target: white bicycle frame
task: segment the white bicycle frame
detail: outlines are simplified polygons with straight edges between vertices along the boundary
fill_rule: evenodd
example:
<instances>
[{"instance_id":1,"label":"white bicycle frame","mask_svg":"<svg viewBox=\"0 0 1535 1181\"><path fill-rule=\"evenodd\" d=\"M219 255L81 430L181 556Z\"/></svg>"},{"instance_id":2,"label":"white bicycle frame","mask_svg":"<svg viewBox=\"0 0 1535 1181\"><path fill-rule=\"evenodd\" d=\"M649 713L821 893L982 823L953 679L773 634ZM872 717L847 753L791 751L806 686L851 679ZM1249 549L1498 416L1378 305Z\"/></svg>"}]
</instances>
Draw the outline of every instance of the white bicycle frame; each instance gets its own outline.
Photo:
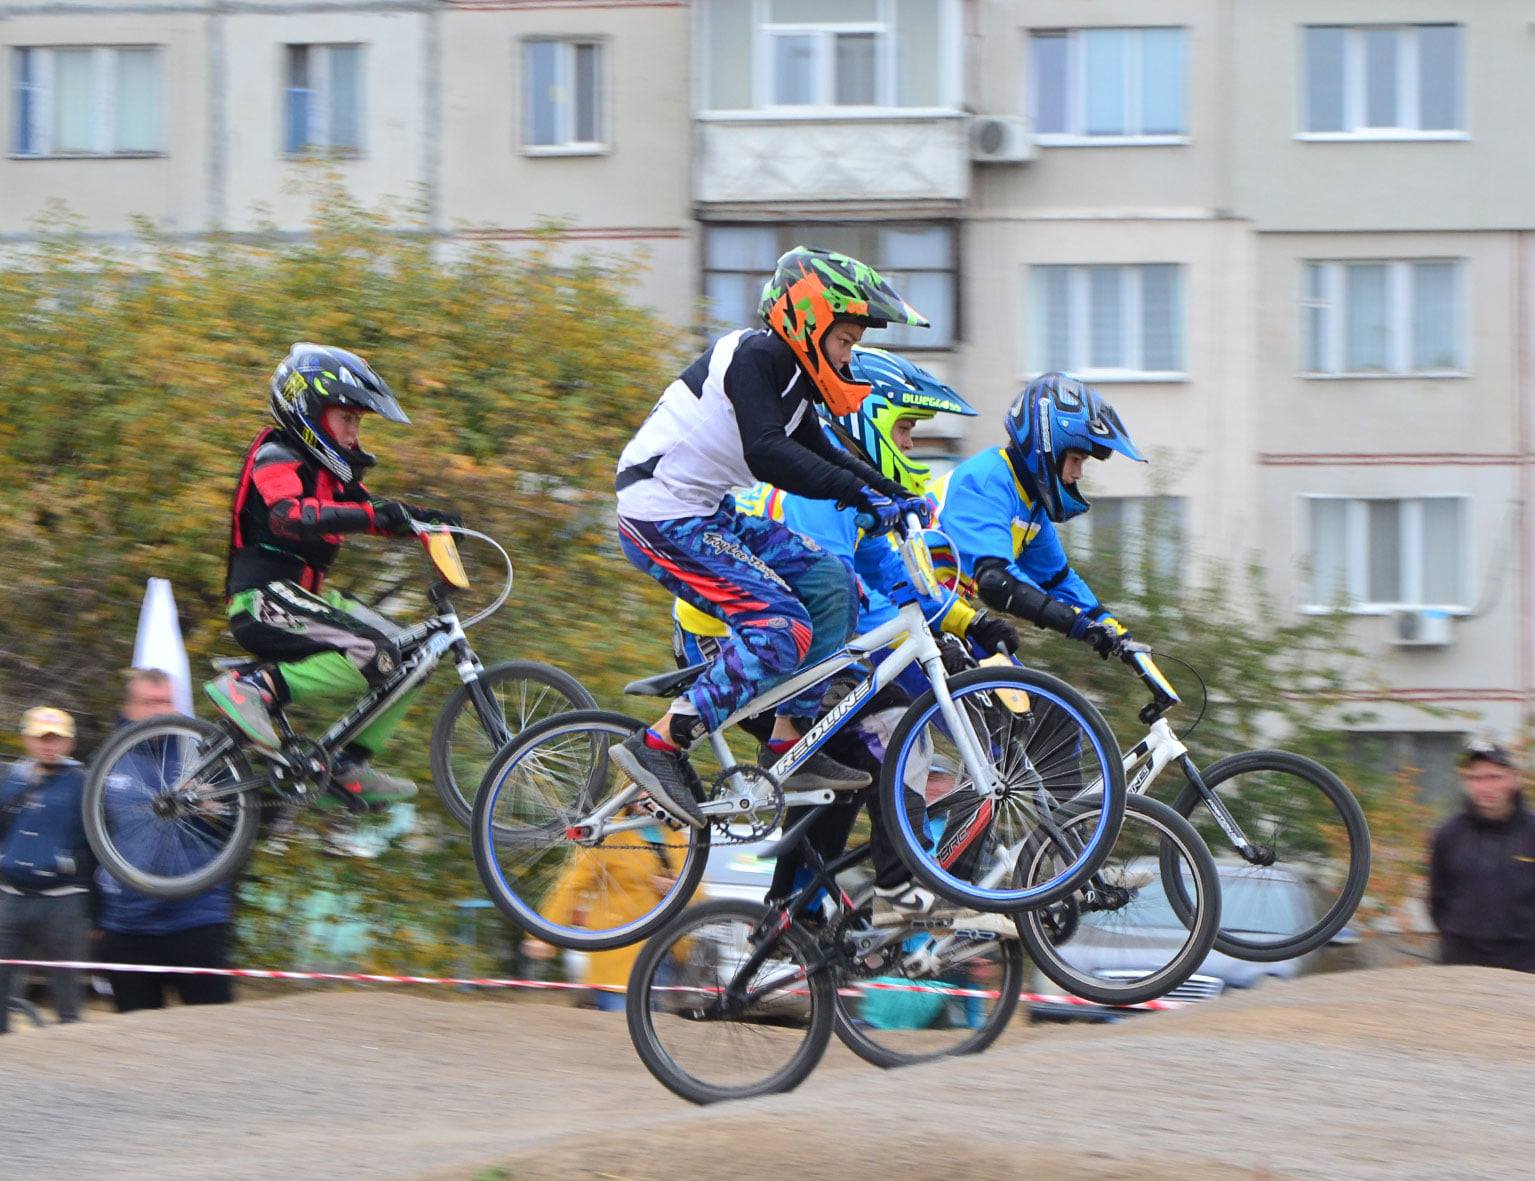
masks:
<instances>
[{"instance_id":1,"label":"white bicycle frame","mask_svg":"<svg viewBox=\"0 0 1535 1181\"><path fill-rule=\"evenodd\" d=\"M981 746L967 715L956 706L950 694L939 648L919 603L912 601L901 606L895 619L850 640L841 652L801 671L740 708L706 737L721 767L728 772L738 765L723 733L740 720L772 708L893 644L890 652L859 685L805 733L772 767L775 779L786 779L858 710L914 662L920 665L936 696L940 711L978 794L991 798L1001 795L990 765L981 755ZM916 593L931 599L943 594L935 579L920 520L909 514L899 549ZM595 842L608 834L654 823L650 816L612 819L642 792L632 783L579 822L584 841ZM743 776L732 777L733 794L701 804L706 817L721 818L754 810L763 803ZM828 790L783 793L786 807L831 803L836 793Z\"/></svg>"}]
</instances>

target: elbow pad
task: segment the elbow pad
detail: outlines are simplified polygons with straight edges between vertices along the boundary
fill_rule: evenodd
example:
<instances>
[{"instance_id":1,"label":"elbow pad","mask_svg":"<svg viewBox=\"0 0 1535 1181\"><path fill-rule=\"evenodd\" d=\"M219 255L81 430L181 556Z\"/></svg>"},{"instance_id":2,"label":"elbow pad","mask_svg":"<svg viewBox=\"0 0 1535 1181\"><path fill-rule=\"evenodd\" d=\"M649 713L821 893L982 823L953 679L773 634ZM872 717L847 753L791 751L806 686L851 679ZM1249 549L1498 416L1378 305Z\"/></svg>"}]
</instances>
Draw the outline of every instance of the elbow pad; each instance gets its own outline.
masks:
<instances>
[{"instance_id":1,"label":"elbow pad","mask_svg":"<svg viewBox=\"0 0 1535 1181\"><path fill-rule=\"evenodd\" d=\"M1020 580L1008 573L1005 563L997 559L983 559L977 566L977 592L984 603L994 609L1034 623L1037 627L1070 634L1077 618L1077 612L1038 587Z\"/></svg>"}]
</instances>

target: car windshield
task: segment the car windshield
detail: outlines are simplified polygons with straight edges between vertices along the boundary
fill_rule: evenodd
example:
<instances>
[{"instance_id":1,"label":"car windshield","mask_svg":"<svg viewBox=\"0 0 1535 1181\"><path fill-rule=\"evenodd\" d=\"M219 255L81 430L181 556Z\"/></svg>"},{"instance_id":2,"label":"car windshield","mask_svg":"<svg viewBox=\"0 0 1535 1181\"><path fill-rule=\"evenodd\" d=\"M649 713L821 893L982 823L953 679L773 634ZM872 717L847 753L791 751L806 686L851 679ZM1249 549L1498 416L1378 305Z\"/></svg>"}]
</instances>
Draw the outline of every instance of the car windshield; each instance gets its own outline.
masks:
<instances>
[{"instance_id":1,"label":"car windshield","mask_svg":"<svg viewBox=\"0 0 1535 1181\"><path fill-rule=\"evenodd\" d=\"M1289 934L1310 925L1304 891L1294 881L1271 877L1222 875L1221 929L1261 934ZM1154 879L1141 888L1129 913L1129 923L1149 930L1175 929L1182 926L1167 898L1159 879ZM1110 925L1119 930L1125 929L1127 915L1108 912L1097 916L1084 916L1084 922Z\"/></svg>"}]
</instances>

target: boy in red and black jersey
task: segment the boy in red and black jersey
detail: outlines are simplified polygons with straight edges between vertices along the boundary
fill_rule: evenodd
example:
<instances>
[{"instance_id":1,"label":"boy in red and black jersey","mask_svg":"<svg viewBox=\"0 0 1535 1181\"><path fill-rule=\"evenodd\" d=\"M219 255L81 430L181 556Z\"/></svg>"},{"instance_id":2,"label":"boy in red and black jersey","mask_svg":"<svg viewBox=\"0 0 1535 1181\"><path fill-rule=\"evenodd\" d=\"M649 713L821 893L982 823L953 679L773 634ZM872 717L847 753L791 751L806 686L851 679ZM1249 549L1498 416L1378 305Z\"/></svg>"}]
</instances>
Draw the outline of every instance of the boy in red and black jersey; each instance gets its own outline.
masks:
<instances>
[{"instance_id":1,"label":"boy in red and black jersey","mask_svg":"<svg viewBox=\"0 0 1535 1181\"><path fill-rule=\"evenodd\" d=\"M264 429L249 447L234 498L226 589L231 630L237 642L260 659L281 662L258 676L224 675L204 687L217 706L257 744L274 748L280 743L267 709L272 701L349 703L395 668L397 626L357 600L322 585L348 533L411 537L413 522L458 524L458 516L371 497L359 476L377 461L359 446L362 416L374 412L394 422L409 422L389 388L360 357L344 350L299 342L272 377L270 409L277 426ZM400 800L415 794L413 783L372 769L370 761L398 724L408 703L408 695L378 717L348 748L335 773L338 784L370 801Z\"/></svg>"}]
</instances>

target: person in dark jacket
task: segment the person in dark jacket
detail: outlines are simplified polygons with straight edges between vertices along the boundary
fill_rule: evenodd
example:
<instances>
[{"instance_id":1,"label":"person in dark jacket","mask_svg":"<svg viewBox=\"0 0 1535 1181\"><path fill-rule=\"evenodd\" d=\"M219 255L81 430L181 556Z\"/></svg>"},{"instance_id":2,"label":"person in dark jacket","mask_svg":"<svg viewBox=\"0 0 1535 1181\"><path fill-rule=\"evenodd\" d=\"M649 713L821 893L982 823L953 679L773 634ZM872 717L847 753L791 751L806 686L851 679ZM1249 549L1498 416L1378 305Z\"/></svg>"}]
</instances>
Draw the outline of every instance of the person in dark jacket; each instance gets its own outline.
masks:
<instances>
[{"instance_id":1,"label":"person in dark jacket","mask_svg":"<svg viewBox=\"0 0 1535 1181\"><path fill-rule=\"evenodd\" d=\"M232 909L231 888L227 883L184 899L158 900L125 888L103 869L96 872L100 898L98 959L114 963L193 967L226 968ZM118 1012L163 1007L167 988L174 988L183 1004L230 1003L234 998L231 978L121 971L107 973ZM145 668L131 670L121 713L124 725L176 712L171 681L162 670ZM154 739L137 745L118 764L108 794L109 803L122 795L155 790L173 770L167 770L168 750L151 749Z\"/></svg>"},{"instance_id":2,"label":"person in dark jacket","mask_svg":"<svg viewBox=\"0 0 1535 1181\"><path fill-rule=\"evenodd\" d=\"M1521 775L1507 751L1497 745L1473 745L1462 756L1460 770L1466 801L1465 809L1445 822L1433 836L1429 882L1429 912L1441 936L1441 962L1535 972L1535 817L1523 806Z\"/></svg>"},{"instance_id":3,"label":"person in dark jacket","mask_svg":"<svg viewBox=\"0 0 1535 1181\"><path fill-rule=\"evenodd\" d=\"M0 960L18 958L79 961L85 959L89 922L89 890L93 863L82 821L83 772L79 763L70 757L76 734L73 718L61 709L39 706L24 713L21 731L27 758L11 766L0 783ZM61 1023L81 1019L79 972L58 969L50 974L52 1001ZM15 968L0 965L0 1033L6 1032Z\"/></svg>"}]
</instances>

